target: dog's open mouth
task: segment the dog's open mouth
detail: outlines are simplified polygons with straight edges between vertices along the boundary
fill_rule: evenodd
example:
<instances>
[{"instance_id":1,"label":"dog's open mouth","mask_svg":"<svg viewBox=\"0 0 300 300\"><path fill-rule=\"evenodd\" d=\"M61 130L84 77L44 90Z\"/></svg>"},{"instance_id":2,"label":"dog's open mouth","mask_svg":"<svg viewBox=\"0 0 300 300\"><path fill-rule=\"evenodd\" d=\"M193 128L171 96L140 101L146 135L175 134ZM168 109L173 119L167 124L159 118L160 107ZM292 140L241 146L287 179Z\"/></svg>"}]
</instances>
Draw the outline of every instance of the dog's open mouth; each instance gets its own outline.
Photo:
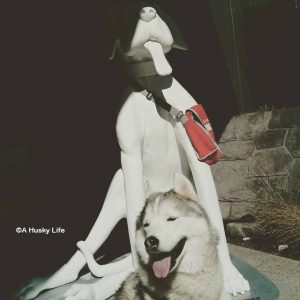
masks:
<instances>
[{"instance_id":1,"label":"dog's open mouth","mask_svg":"<svg viewBox=\"0 0 300 300\"><path fill-rule=\"evenodd\" d=\"M155 276L158 278L166 278L176 263L176 259L179 257L182 252L185 245L187 239L186 238L182 238L173 249L169 252L162 252L155 254L151 254L150 257L150 263L152 264L152 268Z\"/></svg>"}]
</instances>

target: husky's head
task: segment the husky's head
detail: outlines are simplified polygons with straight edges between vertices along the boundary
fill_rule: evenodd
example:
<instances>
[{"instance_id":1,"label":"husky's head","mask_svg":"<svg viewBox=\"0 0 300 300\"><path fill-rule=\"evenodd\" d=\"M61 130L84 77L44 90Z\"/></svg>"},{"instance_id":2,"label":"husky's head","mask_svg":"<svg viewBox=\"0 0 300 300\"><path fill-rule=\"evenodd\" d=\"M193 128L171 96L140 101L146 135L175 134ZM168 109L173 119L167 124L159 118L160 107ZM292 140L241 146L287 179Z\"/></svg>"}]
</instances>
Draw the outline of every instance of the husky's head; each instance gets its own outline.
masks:
<instances>
[{"instance_id":1,"label":"husky's head","mask_svg":"<svg viewBox=\"0 0 300 300\"><path fill-rule=\"evenodd\" d=\"M166 193L154 193L149 197L143 210L137 222L137 233L136 240L137 250L142 266L152 273L155 278L166 278L173 271L190 273L197 272L205 257L204 253L207 253L207 249L215 249L217 240L216 235L209 223L206 213L197 203L197 197L191 184L186 178L181 175L175 175L175 188Z\"/></svg>"},{"instance_id":2,"label":"husky's head","mask_svg":"<svg viewBox=\"0 0 300 300\"><path fill-rule=\"evenodd\" d=\"M128 63L133 63L149 61L153 60L155 68L158 74L162 76L171 74L172 69L165 57L164 54L168 52L174 47L185 51L187 47L174 21L157 6L148 2L135 2L130 4L125 5L117 10L113 15L113 25L116 37L114 42L111 60L116 54Z\"/></svg>"}]
</instances>

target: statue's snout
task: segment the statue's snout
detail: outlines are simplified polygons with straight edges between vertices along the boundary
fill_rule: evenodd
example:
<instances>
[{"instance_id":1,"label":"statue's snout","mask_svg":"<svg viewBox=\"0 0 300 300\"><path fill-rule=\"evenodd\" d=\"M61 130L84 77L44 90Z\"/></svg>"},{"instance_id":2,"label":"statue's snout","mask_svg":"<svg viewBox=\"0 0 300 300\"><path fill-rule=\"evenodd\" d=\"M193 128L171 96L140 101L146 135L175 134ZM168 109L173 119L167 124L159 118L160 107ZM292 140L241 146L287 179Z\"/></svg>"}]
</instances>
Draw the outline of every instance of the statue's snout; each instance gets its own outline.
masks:
<instances>
[{"instance_id":1,"label":"statue's snout","mask_svg":"<svg viewBox=\"0 0 300 300\"><path fill-rule=\"evenodd\" d=\"M146 22L149 22L156 18L156 10L154 8L150 7L143 7L140 11L140 19Z\"/></svg>"}]
</instances>

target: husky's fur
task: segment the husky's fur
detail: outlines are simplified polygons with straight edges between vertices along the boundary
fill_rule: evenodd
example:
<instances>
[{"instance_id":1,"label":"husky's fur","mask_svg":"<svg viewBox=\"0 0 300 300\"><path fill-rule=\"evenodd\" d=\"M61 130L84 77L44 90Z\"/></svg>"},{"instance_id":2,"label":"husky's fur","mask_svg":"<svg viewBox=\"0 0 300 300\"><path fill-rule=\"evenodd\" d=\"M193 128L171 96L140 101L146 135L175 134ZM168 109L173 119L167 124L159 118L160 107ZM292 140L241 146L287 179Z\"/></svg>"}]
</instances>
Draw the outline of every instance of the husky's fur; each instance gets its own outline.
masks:
<instances>
[{"instance_id":1,"label":"husky's fur","mask_svg":"<svg viewBox=\"0 0 300 300\"><path fill-rule=\"evenodd\" d=\"M139 261L139 269L130 275L117 293L115 299L120 300L162 299L169 300L197 299L210 300L228 299L228 294L223 292L223 283L222 272L217 252L218 235L209 222L206 212L200 207L192 193L185 196L173 190L165 193L154 193L148 199L144 208L137 221L136 244ZM164 257L170 255L173 261L170 266L170 270L165 278L157 278L152 267L153 262L158 255L164 253ZM149 253L144 241L150 236L154 236L160 241L155 253ZM180 255L175 250L179 246ZM187 181L190 187L192 189L191 184ZM188 181L184 178L180 180Z\"/></svg>"}]
</instances>

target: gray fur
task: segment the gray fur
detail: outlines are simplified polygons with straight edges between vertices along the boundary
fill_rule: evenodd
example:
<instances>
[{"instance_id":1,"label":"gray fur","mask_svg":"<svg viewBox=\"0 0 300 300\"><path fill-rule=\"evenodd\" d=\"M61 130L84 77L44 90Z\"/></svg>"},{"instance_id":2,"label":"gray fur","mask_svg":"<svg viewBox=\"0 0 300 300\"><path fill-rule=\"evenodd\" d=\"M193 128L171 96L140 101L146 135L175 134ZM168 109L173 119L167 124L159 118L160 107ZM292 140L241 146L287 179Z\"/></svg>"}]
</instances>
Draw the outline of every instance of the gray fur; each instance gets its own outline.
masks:
<instances>
[{"instance_id":1,"label":"gray fur","mask_svg":"<svg viewBox=\"0 0 300 300\"><path fill-rule=\"evenodd\" d=\"M229 295L223 291L223 279L220 265L217 253L218 238L215 231L210 224L206 213L198 204L195 200L187 198L171 190L166 193L155 193L150 196L137 222L137 250L140 260L140 265L138 270L130 275L123 284L115 296L116 300L186 300L191 299L204 300L224 300L229 299ZM156 278L153 273L151 266L148 265L147 253L142 246L147 235L144 225L147 218L153 220L159 215L166 211L166 207L170 207L170 211L175 211L180 214L178 223L173 222L168 225L175 226L175 232L177 231L176 226L186 228L190 228L186 234L187 241L181 258L175 269L171 271L166 278ZM187 262L192 262L190 269L186 266Z\"/></svg>"}]
</instances>

